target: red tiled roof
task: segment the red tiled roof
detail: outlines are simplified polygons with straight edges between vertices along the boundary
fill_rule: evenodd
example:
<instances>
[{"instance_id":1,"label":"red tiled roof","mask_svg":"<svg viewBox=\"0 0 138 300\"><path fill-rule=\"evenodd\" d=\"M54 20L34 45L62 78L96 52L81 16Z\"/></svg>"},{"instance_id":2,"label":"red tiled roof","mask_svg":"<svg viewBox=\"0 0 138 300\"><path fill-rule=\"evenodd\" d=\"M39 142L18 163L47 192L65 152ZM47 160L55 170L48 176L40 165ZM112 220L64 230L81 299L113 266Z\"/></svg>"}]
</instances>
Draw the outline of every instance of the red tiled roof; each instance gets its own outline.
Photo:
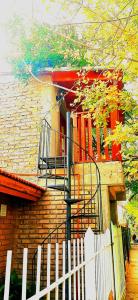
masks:
<instances>
[{"instance_id":1,"label":"red tiled roof","mask_svg":"<svg viewBox=\"0 0 138 300\"><path fill-rule=\"evenodd\" d=\"M46 189L42 187L38 186L38 185L23 179L19 177L12 173L6 171L0 168L0 193L4 193L3 194L17 197L21 199L31 200L34 201L39 200Z\"/></svg>"},{"instance_id":2,"label":"red tiled roof","mask_svg":"<svg viewBox=\"0 0 138 300\"><path fill-rule=\"evenodd\" d=\"M18 176L13 173L3 170L5 169L0 168L0 174L1 174L5 176L13 179L17 181L18 182L24 183L24 184L35 188L42 191L45 191L46 189L40 186L38 186L38 185L24 179Z\"/></svg>"}]
</instances>

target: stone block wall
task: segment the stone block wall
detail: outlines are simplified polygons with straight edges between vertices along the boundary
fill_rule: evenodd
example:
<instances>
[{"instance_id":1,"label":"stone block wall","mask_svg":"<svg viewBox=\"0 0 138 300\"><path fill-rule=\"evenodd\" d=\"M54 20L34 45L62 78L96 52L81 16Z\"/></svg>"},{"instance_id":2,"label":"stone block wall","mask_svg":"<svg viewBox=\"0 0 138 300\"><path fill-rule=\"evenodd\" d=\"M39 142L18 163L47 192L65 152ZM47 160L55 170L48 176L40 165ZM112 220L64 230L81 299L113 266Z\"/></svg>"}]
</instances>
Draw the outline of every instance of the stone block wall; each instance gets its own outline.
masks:
<instances>
[{"instance_id":1,"label":"stone block wall","mask_svg":"<svg viewBox=\"0 0 138 300\"><path fill-rule=\"evenodd\" d=\"M5 169L19 174L35 174L37 171L38 149L39 139L41 124L43 118L50 109L51 101L53 97L55 101L55 88L40 83L34 80L31 80L27 82L23 82L15 80L9 83L0 84L0 103L1 107L0 112L0 166ZM34 181L37 181L37 177L23 177L26 179ZM50 121L50 112L47 116L47 120Z\"/></svg>"}]
</instances>

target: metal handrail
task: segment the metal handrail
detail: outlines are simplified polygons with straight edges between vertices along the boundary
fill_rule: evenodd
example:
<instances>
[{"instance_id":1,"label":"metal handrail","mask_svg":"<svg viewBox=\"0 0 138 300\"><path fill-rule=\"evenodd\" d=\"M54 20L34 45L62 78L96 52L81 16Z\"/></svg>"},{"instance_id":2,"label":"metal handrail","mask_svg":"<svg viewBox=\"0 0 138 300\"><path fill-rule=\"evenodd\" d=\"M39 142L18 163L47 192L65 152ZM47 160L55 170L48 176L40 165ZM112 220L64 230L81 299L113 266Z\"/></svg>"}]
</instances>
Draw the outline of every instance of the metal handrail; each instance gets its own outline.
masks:
<instances>
[{"instance_id":1,"label":"metal handrail","mask_svg":"<svg viewBox=\"0 0 138 300\"><path fill-rule=\"evenodd\" d=\"M96 162L92 156L87 152L89 151L83 148L83 147L79 145L80 144L76 142L71 138L70 137L70 141L80 148L83 151L87 154L94 164L98 173L98 178L96 179L98 179L97 187L94 194L92 198L96 195L97 191L100 190L101 192L101 178L100 171ZM65 138L69 138L64 134L55 129L54 130L45 118L43 119L50 129L55 132L59 134L63 134L61 135ZM92 200L90 199L86 204L86 205L90 203L89 202ZM96 177L97 177L97 173L96 172ZM65 223L64 221L63 224ZM56 226L56 228L55 231L57 228ZM53 231L52 232L53 234Z\"/></svg>"},{"instance_id":2,"label":"metal handrail","mask_svg":"<svg viewBox=\"0 0 138 300\"><path fill-rule=\"evenodd\" d=\"M92 202L92 200L98 192L99 191L100 202L100 206L101 212L102 214L102 207L101 190L101 180L100 171L97 165L97 164L94 159L88 152L88 151L81 146L75 141L71 138L70 137L70 141L78 147L83 151L84 151L87 156L88 154L89 159L93 162L96 168L96 182L97 180L96 188L93 194L89 200L85 203L83 207L79 208L76 213L75 213L70 217L73 217L79 214L80 210L81 211L88 205ZM55 235L57 231L64 225L66 225L67 219L54 228L54 229L45 237L41 243L41 245L44 245L46 241L50 241L49 240L54 233ZM46 127L47 127L51 130L60 135L61 133L63 137L63 138L68 139L68 137L64 134L55 129L53 129L46 119L43 119L44 123L45 122L42 126L42 129ZM100 224L100 228L102 231L102 225L103 227L102 220L102 216L101 214ZM36 250L33 257L33 262L35 261L36 255L37 254L37 250ZM39 160L40 158L40 146L39 148ZM83 198L82 201L84 201Z\"/></svg>"},{"instance_id":3,"label":"metal handrail","mask_svg":"<svg viewBox=\"0 0 138 300\"><path fill-rule=\"evenodd\" d=\"M84 149L81 145L80 147L80 144L76 142L71 138L70 139L71 143L72 142L77 146L89 156L90 160L92 160L95 165L99 175L100 175L100 172L96 162L93 157L89 154L88 150ZM64 138L69 138L63 133L62 133L55 129L51 127L51 126L47 121L46 119L43 119L51 130L57 133L62 135ZM43 128L43 125L42 126Z\"/></svg>"}]
</instances>

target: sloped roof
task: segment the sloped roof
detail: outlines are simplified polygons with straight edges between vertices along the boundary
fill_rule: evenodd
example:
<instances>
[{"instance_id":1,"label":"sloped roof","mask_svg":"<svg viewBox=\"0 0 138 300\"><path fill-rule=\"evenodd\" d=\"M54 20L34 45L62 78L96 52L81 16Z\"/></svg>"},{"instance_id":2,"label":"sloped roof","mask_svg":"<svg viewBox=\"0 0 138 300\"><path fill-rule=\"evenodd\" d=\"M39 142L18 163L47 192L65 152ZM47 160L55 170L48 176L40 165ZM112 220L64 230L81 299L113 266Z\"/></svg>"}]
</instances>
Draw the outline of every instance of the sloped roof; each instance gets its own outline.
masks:
<instances>
[{"instance_id":1,"label":"sloped roof","mask_svg":"<svg viewBox=\"0 0 138 300\"><path fill-rule=\"evenodd\" d=\"M45 191L46 189L37 185L37 184L31 182L21 178L18 176L10 172L4 170L0 168L0 193L8 194L9 195L24 199L29 200L35 201L39 199Z\"/></svg>"}]
</instances>

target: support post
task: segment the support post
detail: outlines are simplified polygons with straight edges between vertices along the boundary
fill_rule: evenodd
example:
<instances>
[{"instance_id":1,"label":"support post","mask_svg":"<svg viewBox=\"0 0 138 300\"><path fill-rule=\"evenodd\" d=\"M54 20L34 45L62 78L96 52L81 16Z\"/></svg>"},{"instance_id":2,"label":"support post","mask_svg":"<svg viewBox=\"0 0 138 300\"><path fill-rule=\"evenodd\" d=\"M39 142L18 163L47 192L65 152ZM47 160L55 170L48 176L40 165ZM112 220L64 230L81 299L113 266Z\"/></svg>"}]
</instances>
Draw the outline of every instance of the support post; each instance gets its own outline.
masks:
<instances>
[{"instance_id":1,"label":"support post","mask_svg":"<svg viewBox=\"0 0 138 300\"><path fill-rule=\"evenodd\" d=\"M71 127L70 116L70 112L67 112L66 115L67 133L67 179L68 177L67 184L67 215L66 214L67 218L66 232L66 236L67 240L70 240L71 238L71 203L70 205L69 201L71 197Z\"/></svg>"},{"instance_id":2,"label":"support post","mask_svg":"<svg viewBox=\"0 0 138 300\"><path fill-rule=\"evenodd\" d=\"M112 142L112 160L117 160L121 161L122 160L120 152L121 148L121 145L119 144L114 143L116 142ZM111 112L111 128L113 131L116 127L117 123L119 120L119 114L118 110L115 110Z\"/></svg>"},{"instance_id":3,"label":"support post","mask_svg":"<svg viewBox=\"0 0 138 300\"><path fill-rule=\"evenodd\" d=\"M74 138L75 142L78 142L78 130L77 121L78 117L77 119L77 114L74 114L73 119L73 140ZM74 162L78 162L79 161L78 157L79 159L78 149L79 149L76 143L75 145L74 143L73 148L73 152L74 158L73 156Z\"/></svg>"},{"instance_id":4,"label":"support post","mask_svg":"<svg viewBox=\"0 0 138 300\"><path fill-rule=\"evenodd\" d=\"M66 198L67 202L66 207L66 274L68 271L68 240L71 240L71 206L70 202L71 196L71 127L70 116L70 112L67 112L66 115L66 119L67 135L66 139L67 149L67 193ZM68 279L66 282L66 300L70 299L69 298L69 290Z\"/></svg>"}]
</instances>

